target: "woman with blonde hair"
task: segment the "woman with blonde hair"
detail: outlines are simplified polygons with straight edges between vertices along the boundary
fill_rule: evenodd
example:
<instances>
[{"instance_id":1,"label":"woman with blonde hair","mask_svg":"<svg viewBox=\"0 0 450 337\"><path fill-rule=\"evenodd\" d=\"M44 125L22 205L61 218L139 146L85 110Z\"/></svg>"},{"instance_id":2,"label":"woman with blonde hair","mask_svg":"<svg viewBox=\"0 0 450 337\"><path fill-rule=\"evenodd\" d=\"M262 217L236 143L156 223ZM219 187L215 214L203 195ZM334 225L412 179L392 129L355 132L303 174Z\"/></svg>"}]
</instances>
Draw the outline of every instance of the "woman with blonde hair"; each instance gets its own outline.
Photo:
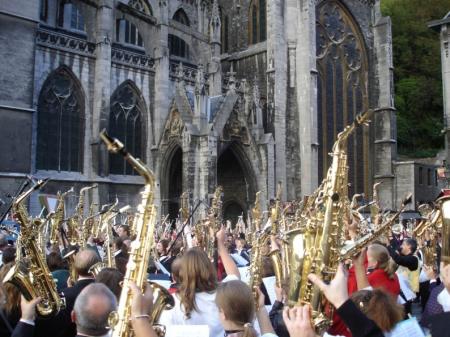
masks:
<instances>
[{"instance_id":1,"label":"woman with blonde hair","mask_svg":"<svg viewBox=\"0 0 450 337\"><path fill-rule=\"evenodd\" d=\"M219 317L225 331L225 336L230 337L255 337L259 336L253 326L253 322L256 315L261 332L261 337L270 337L275 336L267 311L264 305L264 297L260 291L258 307L256 311L252 291L248 285L241 281L237 280L220 284L217 290L216 299L216 303L219 310Z\"/></svg>"},{"instance_id":2,"label":"woman with blonde hair","mask_svg":"<svg viewBox=\"0 0 450 337\"><path fill-rule=\"evenodd\" d=\"M208 325L211 337L223 336L224 332L219 319L219 312L215 303L216 292L218 284L216 271L205 252L197 248L192 248L187 251L180 260L181 267L179 273L179 291L174 295L175 301L175 307L171 310L163 311L159 323L163 325ZM240 276L239 271L231 257L225 245L225 232L223 228L216 234L217 242L218 254L228 276L221 282L227 282L233 280L238 280Z\"/></svg>"},{"instance_id":3,"label":"woman with blonde hair","mask_svg":"<svg viewBox=\"0 0 450 337\"><path fill-rule=\"evenodd\" d=\"M3 265L3 266L0 272L0 336L7 337L11 335L12 331L19 320L21 315L20 304L21 300L20 293L17 287L9 283L3 283L2 281L7 273L15 264L14 262Z\"/></svg>"},{"instance_id":4,"label":"woman with blonde hair","mask_svg":"<svg viewBox=\"0 0 450 337\"><path fill-rule=\"evenodd\" d=\"M397 266L390 256L388 249L384 246L375 242L367 248L367 268L365 271L363 259L366 253L365 248L362 252L360 258L354 260L355 270L358 287L359 290L369 287L383 289L394 296L395 299L400 293L400 286L398 278L395 272L397 267Z\"/></svg>"}]
</instances>

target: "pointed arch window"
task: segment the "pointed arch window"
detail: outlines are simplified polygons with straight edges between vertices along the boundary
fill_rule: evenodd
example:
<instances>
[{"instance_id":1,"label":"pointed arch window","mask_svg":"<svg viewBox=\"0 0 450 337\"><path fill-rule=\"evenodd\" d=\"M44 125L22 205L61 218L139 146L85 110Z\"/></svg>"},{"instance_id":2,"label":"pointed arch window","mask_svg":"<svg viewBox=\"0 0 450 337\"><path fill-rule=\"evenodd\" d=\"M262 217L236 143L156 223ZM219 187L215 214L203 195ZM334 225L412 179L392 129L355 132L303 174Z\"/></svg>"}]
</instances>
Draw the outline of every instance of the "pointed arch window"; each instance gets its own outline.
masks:
<instances>
[{"instance_id":1,"label":"pointed arch window","mask_svg":"<svg viewBox=\"0 0 450 337\"><path fill-rule=\"evenodd\" d=\"M267 31L266 26L267 20L266 15L266 0L252 0L249 7L249 11L248 40L249 44L254 44L265 41L267 37Z\"/></svg>"},{"instance_id":2,"label":"pointed arch window","mask_svg":"<svg viewBox=\"0 0 450 337\"><path fill-rule=\"evenodd\" d=\"M174 13L173 20L178 22L184 25L189 26L190 26L190 22L188 17L185 11L181 8Z\"/></svg>"},{"instance_id":3,"label":"pointed arch window","mask_svg":"<svg viewBox=\"0 0 450 337\"><path fill-rule=\"evenodd\" d=\"M43 170L70 171L82 172L83 162L83 146L84 114L84 98L79 84L72 73L64 67L57 70L48 77L44 84L39 96L37 112L38 116L37 147L37 153L36 168Z\"/></svg>"},{"instance_id":4,"label":"pointed arch window","mask_svg":"<svg viewBox=\"0 0 450 337\"><path fill-rule=\"evenodd\" d=\"M331 163L330 153L334 142L338 134L346 126L353 122L356 115L367 110L368 106L368 60L363 37L355 21L347 9L343 7L340 1L330 0L323 3L316 8L316 44L318 79L318 110L319 156L319 181L325 176ZM369 174L369 130L359 127L348 140L348 157L350 193L370 193Z\"/></svg>"},{"instance_id":5,"label":"pointed arch window","mask_svg":"<svg viewBox=\"0 0 450 337\"><path fill-rule=\"evenodd\" d=\"M118 19L116 22L116 42L123 43L139 47L144 47L143 40L136 26L132 23L125 19Z\"/></svg>"},{"instance_id":6,"label":"pointed arch window","mask_svg":"<svg viewBox=\"0 0 450 337\"><path fill-rule=\"evenodd\" d=\"M129 0L128 3L129 6L141 12L151 16L153 15L153 12L151 6L148 2L149 1L141 0Z\"/></svg>"},{"instance_id":7,"label":"pointed arch window","mask_svg":"<svg viewBox=\"0 0 450 337\"><path fill-rule=\"evenodd\" d=\"M109 133L114 137L121 140L127 149L133 156L144 159L143 130L145 107L145 103L139 91L132 82L128 81L118 87L112 95L110 103ZM133 169L121 156L113 155L109 155L109 171L111 174L130 175L136 174Z\"/></svg>"},{"instance_id":8,"label":"pointed arch window","mask_svg":"<svg viewBox=\"0 0 450 337\"><path fill-rule=\"evenodd\" d=\"M175 35L169 34L168 37L168 42L170 55L171 55L187 59L189 59L189 45L182 39Z\"/></svg>"},{"instance_id":9,"label":"pointed arch window","mask_svg":"<svg viewBox=\"0 0 450 337\"><path fill-rule=\"evenodd\" d=\"M225 53L228 52L229 48L229 40L228 36L229 32L229 16L224 13L222 8L220 7L219 6L219 11L221 23L221 53Z\"/></svg>"},{"instance_id":10,"label":"pointed arch window","mask_svg":"<svg viewBox=\"0 0 450 337\"><path fill-rule=\"evenodd\" d=\"M69 0L64 0L59 2L58 19L58 25L66 29L76 30L81 31L85 31L85 24L84 19L81 12L78 7Z\"/></svg>"}]
</instances>

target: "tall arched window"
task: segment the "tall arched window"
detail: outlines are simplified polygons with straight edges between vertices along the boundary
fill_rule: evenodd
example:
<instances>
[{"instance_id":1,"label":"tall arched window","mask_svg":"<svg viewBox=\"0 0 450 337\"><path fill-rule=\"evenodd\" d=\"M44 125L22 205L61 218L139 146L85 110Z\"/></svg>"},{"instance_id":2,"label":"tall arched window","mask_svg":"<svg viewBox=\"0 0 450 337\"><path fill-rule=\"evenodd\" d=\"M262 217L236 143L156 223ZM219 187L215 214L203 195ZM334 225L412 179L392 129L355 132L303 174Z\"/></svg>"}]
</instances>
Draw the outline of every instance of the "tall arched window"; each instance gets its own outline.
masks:
<instances>
[{"instance_id":1,"label":"tall arched window","mask_svg":"<svg viewBox=\"0 0 450 337\"><path fill-rule=\"evenodd\" d=\"M118 19L116 22L116 41L120 43L124 43L140 47L143 47L143 40L136 26L132 23L125 19Z\"/></svg>"},{"instance_id":2,"label":"tall arched window","mask_svg":"<svg viewBox=\"0 0 450 337\"><path fill-rule=\"evenodd\" d=\"M82 172L83 164L83 142L84 120L84 97L81 90L80 85L70 70L64 66L49 75L42 88L39 96L37 112L38 116L37 157L36 168L43 170L72 171Z\"/></svg>"},{"instance_id":3,"label":"tall arched window","mask_svg":"<svg viewBox=\"0 0 450 337\"><path fill-rule=\"evenodd\" d=\"M179 22L184 25L189 26L190 26L190 22L188 17L185 11L181 8L174 13L173 20Z\"/></svg>"},{"instance_id":4,"label":"tall arched window","mask_svg":"<svg viewBox=\"0 0 450 337\"><path fill-rule=\"evenodd\" d=\"M182 39L177 36L170 34L168 36L168 42L170 55L172 55L184 58L189 59L189 45Z\"/></svg>"},{"instance_id":5,"label":"tall arched window","mask_svg":"<svg viewBox=\"0 0 450 337\"><path fill-rule=\"evenodd\" d=\"M353 122L355 116L368 108L368 61L363 38L356 23L349 12L341 5L340 1L330 0L323 3L316 8L316 32L317 68L319 73L318 80L318 118L319 140L319 180L324 177L331 162L330 153L337 135L346 126ZM350 194L363 192L368 193L370 189L369 184L369 131L359 127L348 140L348 155Z\"/></svg>"},{"instance_id":6,"label":"tall arched window","mask_svg":"<svg viewBox=\"0 0 450 337\"><path fill-rule=\"evenodd\" d=\"M252 0L250 4L249 11L248 38L249 44L255 44L266 40L267 36L266 31L267 33L266 24L267 21L266 16L266 0Z\"/></svg>"},{"instance_id":7,"label":"tall arched window","mask_svg":"<svg viewBox=\"0 0 450 337\"><path fill-rule=\"evenodd\" d=\"M127 149L133 156L144 159L143 131L145 107L145 103L139 91L132 82L126 81L116 89L111 98L110 104L109 133L114 137L122 141ZM114 155L110 155L109 160L110 174L132 175L136 173L133 169L121 156Z\"/></svg>"},{"instance_id":8,"label":"tall arched window","mask_svg":"<svg viewBox=\"0 0 450 337\"><path fill-rule=\"evenodd\" d=\"M66 29L71 29L75 30L84 31L85 27L84 19L80 10L69 0L63 0L59 2L58 21L58 25Z\"/></svg>"},{"instance_id":9,"label":"tall arched window","mask_svg":"<svg viewBox=\"0 0 450 337\"><path fill-rule=\"evenodd\" d=\"M225 53L229 51L229 40L228 36L229 32L229 16L223 13L221 8L220 7L221 27L221 53Z\"/></svg>"},{"instance_id":10,"label":"tall arched window","mask_svg":"<svg viewBox=\"0 0 450 337\"><path fill-rule=\"evenodd\" d=\"M135 9L148 15L153 15L152 9L150 4L145 0L129 0L128 3L129 6Z\"/></svg>"}]
</instances>

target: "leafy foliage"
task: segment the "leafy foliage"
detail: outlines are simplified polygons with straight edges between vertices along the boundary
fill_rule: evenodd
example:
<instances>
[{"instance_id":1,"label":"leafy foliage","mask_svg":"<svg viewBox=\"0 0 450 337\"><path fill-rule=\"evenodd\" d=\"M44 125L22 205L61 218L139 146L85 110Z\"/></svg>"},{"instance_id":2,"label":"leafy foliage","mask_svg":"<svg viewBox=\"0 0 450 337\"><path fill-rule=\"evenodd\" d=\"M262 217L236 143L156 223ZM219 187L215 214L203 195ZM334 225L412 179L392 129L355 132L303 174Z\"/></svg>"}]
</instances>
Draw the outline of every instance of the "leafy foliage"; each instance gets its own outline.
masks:
<instances>
[{"instance_id":1,"label":"leafy foliage","mask_svg":"<svg viewBox=\"0 0 450 337\"><path fill-rule=\"evenodd\" d=\"M450 0L381 0L382 15L391 16L393 39L395 94L395 105L397 109L398 145L399 153L413 157L434 156L444 145L444 139L441 133L443 126L443 118L442 83L439 34L427 27L429 21L443 18L450 9Z\"/></svg>"}]
</instances>

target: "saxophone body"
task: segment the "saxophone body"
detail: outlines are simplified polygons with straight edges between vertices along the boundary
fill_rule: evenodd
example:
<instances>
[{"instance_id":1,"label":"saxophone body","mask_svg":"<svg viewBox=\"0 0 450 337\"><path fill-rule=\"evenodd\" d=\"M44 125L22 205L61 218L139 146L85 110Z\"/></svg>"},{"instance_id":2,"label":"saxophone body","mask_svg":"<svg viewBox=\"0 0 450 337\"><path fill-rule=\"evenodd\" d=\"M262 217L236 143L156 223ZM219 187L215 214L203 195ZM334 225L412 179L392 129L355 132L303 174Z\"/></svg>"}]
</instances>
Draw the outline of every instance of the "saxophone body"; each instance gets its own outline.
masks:
<instances>
[{"instance_id":1,"label":"saxophone body","mask_svg":"<svg viewBox=\"0 0 450 337\"><path fill-rule=\"evenodd\" d=\"M52 245L58 244L58 234L62 224L63 224L65 213L65 197L69 194L73 192L73 187L67 191L62 193L58 192L57 195L58 203L55 211L51 218L50 232L50 236L49 240Z\"/></svg>"},{"instance_id":2,"label":"saxophone body","mask_svg":"<svg viewBox=\"0 0 450 337\"><path fill-rule=\"evenodd\" d=\"M32 192L42 187L46 182L46 180L40 180L31 188L19 196L12 205L12 210L15 218L19 223L21 227L21 231L19 239L17 258L15 267L8 272L3 281L11 283L18 287L20 291L27 300L31 300L41 296L41 301L36 308L37 314L42 317L49 317L57 314L64 306L64 302L58 294L55 283L46 263L44 255L38 246L36 229L42 223L42 219L30 219L23 202L30 196ZM25 259L22 256L22 249L25 254ZM26 260L27 263L22 263Z\"/></svg>"},{"instance_id":3,"label":"saxophone body","mask_svg":"<svg viewBox=\"0 0 450 337\"><path fill-rule=\"evenodd\" d=\"M438 204L441 211L441 228L440 226L442 240L441 253L441 262L445 265L443 266L450 264L450 197L449 190L445 190L446 194L442 197L438 199Z\"/></svg>"},{"instance_id":4,"label":"saxophone body","mask_svg":"<svg viewBox=\"0 0 450 337\"><path fill-rule=\"evenodd\" d=\"M208 216L209 220L208 231L206 234L207 241L206 244L206 252L211 261L214 259L215 251L216 247L215 242L215 234L220 228L222 224L222 196L223 190L222 186L217 186L212 200L211 206L209 210Z\"/></svg>"},{"instance_id":5,"label":"saxophone body","mask_svg":"<svg viewBox=\"0 0 450 337\"><path fill-rule=\"evenodd\" d=\"M123 289L119 301L117 312L111 314L110 319L110 324L113 330L112 337L127 337L132 335L130 323L132 294L129 286L130 282L134 282L142 289L144 288L147 280L147 270L149 259L154 243L154 229L156 221L156 209L153 202L154 198L155 179L152 171L144 165L142 161L131 156L124 148L123 144L116 139L110 138L103 130L100 135L110 152L121 154L134 169L144 178L145 182L141 203L137 206L137 213L135 219L135 230L136 238L132 243L126 273L123 282ZM159 311L160 309L155 306L153 310ZM171 296L166 301L174 300ZM154 324L157 322L153 321L150 323Z\"/></svg>"},{"instance_id":6,"label":"saxophone body","mask_svg":"<svg viewBox=\"0 0 450 337\"><path fill-rule=\"evenodd\" d=\"M79 194L79 200L76 209L76 217L75 219L79 234L77 235L78 239L78 244L80 247L85 245L86 240L86 230L83 225L84 223L84 211L85 197L87 192L98 187L98 184L95 183L95 184L81 188ZM91 204L89 211L89 215L93 214L93 209Z\"/></svg>"},{"instance_id":7,"label":"saxophone body","mask_svg":"<svg viewBox=\"0 0 450 337\"><path fill-rule=\"evenodd\" d=\"M354 122L339 133L332 149L332 163L323 182L311 197L309 198L298 222L297 232L291 232L291 242L293 253L291 257L291 281L288 295L290 304L294 303L297 293L296 304L310 304L312 309L312 318L314 326L320 331L328 327L331 321L331 313L325 310L326 302L322 296L320 289L307 280L307 274L314 273L322 276L325 282L331 281L337 269L340 259L339 247L344 240L345 230L345 221L351 212L351 205L348 195L347 139L359 125L365 124L373 111L369 111L361 115L357 116Z\"/></svg>"}]
</instances>

